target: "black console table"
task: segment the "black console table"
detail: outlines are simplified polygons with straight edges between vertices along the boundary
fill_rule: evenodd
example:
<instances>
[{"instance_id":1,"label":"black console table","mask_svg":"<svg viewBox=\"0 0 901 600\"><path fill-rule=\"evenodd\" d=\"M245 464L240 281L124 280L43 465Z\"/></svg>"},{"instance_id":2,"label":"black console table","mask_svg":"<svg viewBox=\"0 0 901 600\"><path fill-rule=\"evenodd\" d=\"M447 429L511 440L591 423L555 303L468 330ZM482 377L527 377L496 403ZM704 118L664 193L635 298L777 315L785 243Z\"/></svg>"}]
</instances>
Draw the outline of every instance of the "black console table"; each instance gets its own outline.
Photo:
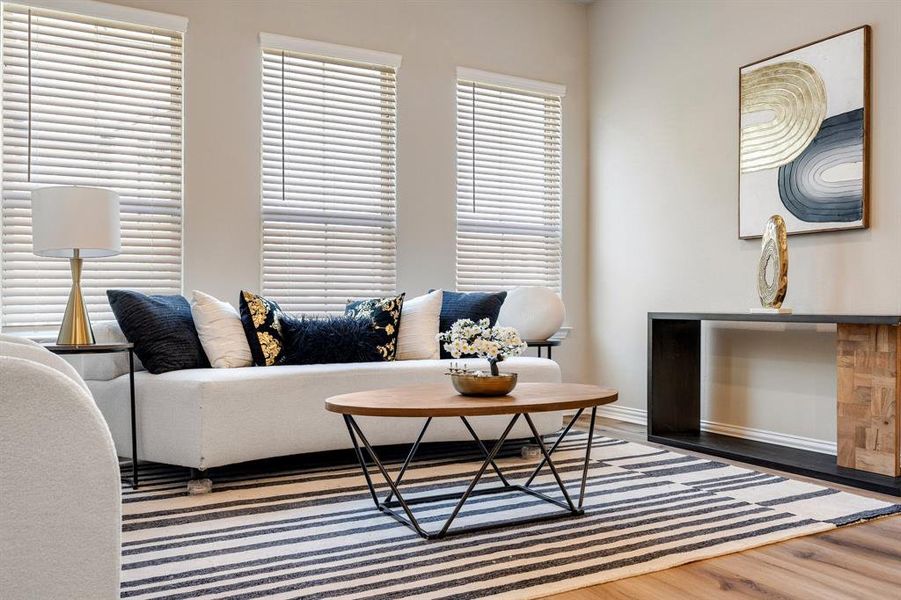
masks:
<instances>
[{"instance_id":1,"label":"black console table","mask_svg":"<svg viewBox=\"0 0 901 600\"><path fill-rule=\"evenodd\" d=\"M648 313L648 440L654 442L728 458L880 492L901 496L901 456L899 452L901 422L896 415L901 399L901 316L747 313L656 313ZM838 328L837 357L838 397L838 456L808 451L702 431L700 426L701 372L701 325L703 321L836 324Z\"/></svg>"}]
</instances>

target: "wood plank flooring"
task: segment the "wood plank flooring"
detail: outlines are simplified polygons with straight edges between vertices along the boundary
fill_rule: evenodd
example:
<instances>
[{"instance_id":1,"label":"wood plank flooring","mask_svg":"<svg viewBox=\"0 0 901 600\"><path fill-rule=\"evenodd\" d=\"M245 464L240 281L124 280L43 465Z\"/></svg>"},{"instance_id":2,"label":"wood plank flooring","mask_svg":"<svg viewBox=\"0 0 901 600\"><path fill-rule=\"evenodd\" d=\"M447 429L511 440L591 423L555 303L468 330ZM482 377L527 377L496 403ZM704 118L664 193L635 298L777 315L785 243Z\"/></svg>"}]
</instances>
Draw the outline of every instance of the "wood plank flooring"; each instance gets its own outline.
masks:
<instances>
[{"instance_id":1,"label":"wood plank flooring","mask_svg":"<svg viewBox=\"0 0 901 600\"><path fill-rule=\"evenodd\" d=\"M901 516L894 516L746 551L696 562L666 570L616 581L549 597L545 600L649 600L702 598L711 600L749 598L774 600L832 600L865 599L892 600L901 598ZM665 447L645 441L645 426L603 418L595 429L605 435L658 447ZM839 489L897 503L896 497L835 485ZM809 481L816 480L732 461L726 462ZM698 456L703 454L676 449L675 451Z\"/></svg>"}]
</instances>

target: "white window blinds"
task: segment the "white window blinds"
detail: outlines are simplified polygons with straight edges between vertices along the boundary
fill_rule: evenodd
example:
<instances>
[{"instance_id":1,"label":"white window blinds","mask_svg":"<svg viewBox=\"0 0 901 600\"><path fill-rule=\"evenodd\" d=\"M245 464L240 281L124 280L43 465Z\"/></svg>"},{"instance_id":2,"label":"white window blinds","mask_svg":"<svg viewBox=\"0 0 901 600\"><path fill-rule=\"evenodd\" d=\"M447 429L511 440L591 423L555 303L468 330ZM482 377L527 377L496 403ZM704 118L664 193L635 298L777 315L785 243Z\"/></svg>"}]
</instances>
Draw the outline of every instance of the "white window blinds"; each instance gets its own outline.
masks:
<instances>
[{"instance_id":1,"label":"white window blinds","mask_svg":"<svg viewBox=\"0 0 901 600\"><path fill-rule=\"evenodd\" d=\"M297 312L342 312L347 299L395 294L396 243L395 239L396 67L350 61L343 56L347 48L333 45L341 59L266 47L263 39L262 198L262 293L278 301L285 310Z\"/></svg>"},{"instance_id":2,"label":"white window blinds","mask_svg":"<svg viewBox=\"0 0 901 600\"><path fill-rule=\"evenodd\" d=\"M561 98L565 90L558 86L459 68L457 86L457 198L456 275L457 289L463 291L508 289L518 286L543 286L561 291Z\"/></svg>"},{"instance_id":3,"label":"white window blinds","mask_svg":"<svg viewBox=\"0 0 901 600\"><path fill-rule=\"evenodd\" d=\"M85 299L94 320L113 318L104 291L109 288L133 288L149 293L177 293L181 292L182 164L182 33L138 25L3 3L2 28L3 71L2 76L3 137L2 150L2 286L0 304L3 326L39 327L59 324L66 304L70 283L68 261L32 255L30 191L40 186L77 185L111 188L119 193L121 206L121 256L86 260L82 279Z\"/></svg>"}]
</instances>

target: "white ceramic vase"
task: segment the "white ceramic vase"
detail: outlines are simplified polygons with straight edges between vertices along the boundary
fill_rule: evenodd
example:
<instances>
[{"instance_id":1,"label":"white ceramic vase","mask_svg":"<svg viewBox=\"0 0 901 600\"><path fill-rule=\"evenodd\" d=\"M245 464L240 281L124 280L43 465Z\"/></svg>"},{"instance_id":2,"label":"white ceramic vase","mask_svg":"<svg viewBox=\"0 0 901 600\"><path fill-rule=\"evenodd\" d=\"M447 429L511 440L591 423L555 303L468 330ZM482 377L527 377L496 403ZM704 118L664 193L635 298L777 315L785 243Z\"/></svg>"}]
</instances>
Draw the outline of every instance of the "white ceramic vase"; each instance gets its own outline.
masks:
<instances>
[{"instance_id":1,"label":"white ceramic vase","mask_svg":"<svg viewBox=\"0 0 901 600\"><path fill-rule=\"evenodd\" d=\"M546 340L559 330L565 320L565 307L559 295L548 287L518 287L509 291L498 316L497 324L515 328L523 340Z\"/></svg>"}]
</instances>

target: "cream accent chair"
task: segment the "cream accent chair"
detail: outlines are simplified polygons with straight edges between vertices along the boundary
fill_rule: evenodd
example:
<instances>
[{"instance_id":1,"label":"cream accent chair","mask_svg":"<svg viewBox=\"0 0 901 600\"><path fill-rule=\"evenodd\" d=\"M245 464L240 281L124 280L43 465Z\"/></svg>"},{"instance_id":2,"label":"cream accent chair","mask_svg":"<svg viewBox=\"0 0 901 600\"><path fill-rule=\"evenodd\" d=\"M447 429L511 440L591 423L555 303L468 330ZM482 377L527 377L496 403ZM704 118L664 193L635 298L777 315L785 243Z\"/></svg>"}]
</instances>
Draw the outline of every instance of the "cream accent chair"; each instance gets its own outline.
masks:
<instances>
[{"instance_id":1,"label":"cream accent chair","mask_svg":"<svg viewBox=\"0 0 901 600\"><path fill-rule=\"evenodd\" d=\"M7 600L57 599L111 600L119 597L121 514L119 467L110 432L83 381L69 364L36 344L0 335L0 598Z\"/></svg>"},{"instance_id":2,"label":"cream accent chair","mask_svg":"<svg viewBox=\"0 0 901 600\"><path fill-rule=\"evenodd\" d=\"M89 388L73 366L59 356L48 351L39 344L31 340L6 334L0 334L0 356L10 356L33 361L56 369L71 379L84 390L90 393Z\"/></svg>"}]
</instances>

